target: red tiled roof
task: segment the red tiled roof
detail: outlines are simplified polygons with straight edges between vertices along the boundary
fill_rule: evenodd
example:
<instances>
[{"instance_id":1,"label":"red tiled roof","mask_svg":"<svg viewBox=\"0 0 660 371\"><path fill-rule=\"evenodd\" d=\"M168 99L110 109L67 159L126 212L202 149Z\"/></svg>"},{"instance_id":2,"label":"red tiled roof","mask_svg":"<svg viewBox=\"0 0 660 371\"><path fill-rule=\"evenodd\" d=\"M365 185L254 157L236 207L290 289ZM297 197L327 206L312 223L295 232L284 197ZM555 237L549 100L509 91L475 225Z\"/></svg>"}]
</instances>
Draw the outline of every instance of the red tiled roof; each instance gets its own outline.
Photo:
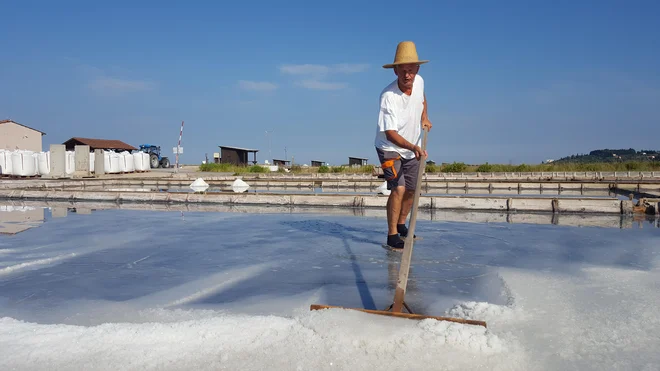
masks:
<instances>
[{"instance_id":1,"label":"red tiled roof","mask_svg":"<svg viewBox=\"0 0 660 371\"><path fill-rule=\"evenodd\" d=\"M22 126L29 129L36 131L42 134L42 135L46 135L47 134L41 131L27 126L16 122L12 120L0 120L0 124L9 123L13 123L17 125Z\"/></svg>"},{"instance_id":2,"label":"red tiled roof","mask_svg":"<svg viewBox=\"0 0 660 371\"><path fill-rule=\"evenodd\" d=\"M65 145L73 141L79 143L83 145L88 145L94 149L108 149L133 150L137 150L137 148L118 140L97 139L89 138L73 137L64 143Z\"/></svg>"}]
</instances>

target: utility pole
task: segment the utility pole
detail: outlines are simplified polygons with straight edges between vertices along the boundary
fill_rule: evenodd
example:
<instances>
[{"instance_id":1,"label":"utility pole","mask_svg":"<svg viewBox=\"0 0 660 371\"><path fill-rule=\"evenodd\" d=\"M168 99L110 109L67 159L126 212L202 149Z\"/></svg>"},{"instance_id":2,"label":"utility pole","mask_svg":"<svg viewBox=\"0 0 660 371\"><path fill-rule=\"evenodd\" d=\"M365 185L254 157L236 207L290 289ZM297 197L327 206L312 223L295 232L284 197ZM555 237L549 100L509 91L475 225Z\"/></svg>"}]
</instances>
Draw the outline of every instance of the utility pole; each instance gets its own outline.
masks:
<instances>
[{"instance_id":1,"label":"utility pole","mask_svg":"<svg viewBox=\"0 0 660 371\"><path fill-rule=\"evenodd\" d=\"M175 173L178 173L179 163L179 155L181 151L181 142L183 129L184 125L184 121L182 121L180 130L180 134L177 147L176 148L176 158Z\"/></svg>"},{"instance_id":2,"label":"utility pole","mask_svg":"<svg viewBox=\"0 0 660 371\"><path fill-rule=\"evenodd\" d=\"M285 153L285 161L288 160L287 154L287 150L286 145L284 149Z\"/></svg>"},{"instance_id":3,"label":"utility pole","mask_svg":"<svg viewBox=\"0 0 660 371\"><path fill-rule=\"evenodd\" d=\"M270 130L266 130L265 133L268 138L269 150L269 161L272 160L271 144L271 140L272 136L271 135L273 131L272 129Z\"/></svg>"}]
</instances>

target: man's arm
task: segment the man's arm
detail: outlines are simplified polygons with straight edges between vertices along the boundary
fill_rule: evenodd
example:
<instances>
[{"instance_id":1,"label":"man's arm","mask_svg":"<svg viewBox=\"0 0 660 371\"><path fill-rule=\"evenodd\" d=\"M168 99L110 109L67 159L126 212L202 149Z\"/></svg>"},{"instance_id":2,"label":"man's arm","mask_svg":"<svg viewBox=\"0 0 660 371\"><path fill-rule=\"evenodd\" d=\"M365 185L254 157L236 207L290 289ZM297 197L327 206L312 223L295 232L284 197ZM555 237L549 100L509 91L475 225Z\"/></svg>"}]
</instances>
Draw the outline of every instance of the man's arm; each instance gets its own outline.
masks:
<instances>
[{"instance_id":1,"label":"man's arm","mask_svg":"<svg viewBox=\"0 0 660 371\"><path fill-rule=\"evenodd\" d=\"M391 142L399 147L413 151L415 150L415 146L408 141L404 138L395 130L386 130L385 133L387 139Z\"/></svg>"},{"instance_id":2,"label":"man's arm","mask_svg":"<svg viewBox=\"0 0 660 371\"><path fill-rule=\"evenodd\" d=\"M415 158L420 159L422 155L426 157L428 156L426 151L422 152L421 147L412 144L404 138L395 130L386 130L385 133L387 139L391 142L399 147L407 149L415 153Z\"/></svg>"},{"instance_id":3,"label":"man's arm","mask_svg":"<svg viewBox=\"0 0 660 371\"><path fill-rule=\"evenodd\" d=\"M421 116L421 120L423 128L425 128L430 131L432 127L432 125L429 119L428 120L427 105L427 101L425 93L424 94L423 111Z\"/></svg>"}]
</instances>

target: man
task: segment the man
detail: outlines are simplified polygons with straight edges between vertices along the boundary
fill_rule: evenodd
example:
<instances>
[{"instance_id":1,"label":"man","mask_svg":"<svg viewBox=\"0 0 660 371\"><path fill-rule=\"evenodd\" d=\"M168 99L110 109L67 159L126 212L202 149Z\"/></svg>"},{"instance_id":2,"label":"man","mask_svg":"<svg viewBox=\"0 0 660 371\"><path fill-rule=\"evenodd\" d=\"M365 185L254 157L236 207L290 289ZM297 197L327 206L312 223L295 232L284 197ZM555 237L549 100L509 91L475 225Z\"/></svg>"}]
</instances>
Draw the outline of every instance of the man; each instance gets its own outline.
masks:
<instances>
[{"instance_id":1,"label":"man","mask_svg":"<svg viewBox=\"0 0 660 371\"><path fill-rule=\"evenodd\" d=\"M397 78L382 90L380 97L380 110L375 141L375 146L387 184L387 189L391 191L387 204L387 214L388 228L387 245L392 248L403 249L408 232L405 224L413 202L420 162L425 160L428 156L421 148L422 127L430 130L432 126L427 114L427 103L424 90L424 81L418 73L421 64L427 63L429 60L419 60L415 44L409 41L405 41L398 44L393 64L385 64L382 68L392 68Z\"/></svg>"}]
</instances>

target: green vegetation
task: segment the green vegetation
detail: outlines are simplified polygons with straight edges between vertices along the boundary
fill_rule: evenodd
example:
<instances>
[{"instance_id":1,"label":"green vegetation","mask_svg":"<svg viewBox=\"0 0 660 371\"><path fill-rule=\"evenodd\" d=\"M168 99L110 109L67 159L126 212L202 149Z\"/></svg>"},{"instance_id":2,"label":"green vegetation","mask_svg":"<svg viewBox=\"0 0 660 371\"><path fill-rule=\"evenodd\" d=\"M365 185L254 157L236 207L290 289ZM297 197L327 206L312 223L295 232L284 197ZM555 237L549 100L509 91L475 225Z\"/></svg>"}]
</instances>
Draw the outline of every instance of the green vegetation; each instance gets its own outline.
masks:
<instances>
[{"instance_id":1,"label":"green vegetation","mask_svg":"<svg viewBox=\"0 0 660 371\"><path fill-rule=\"evenodd\" d=\"M542 164L526 164L512 165L483 163L485 164L469 165L462 162L456 162L439 165L434 163L428 163L425 168L426 173L430 173L507 172L585 172L608 171L660 171L660 151L654 150L644 150L624 149L618 150L602 149L592 151L588 154L567 156L558 160ZM311 167L294 164L289 169L289 173L300 174L316 173L373 174L375 165L355 166L348 165ZM201 164L198 170L206 172L225 172L234 174L255 173L270 173L269 168L260 165L242 166L220 163ZM287 173L284 169L280 167L276 173Z\"/></svg>"},{"instance_id":2,"label":"green vegetation","mask_svg":"<svg viewBox=\"0 0 660 371\"><path fill-rule=\"evenodd\" d=\"M660 160L660 151L654 150L643 150L637 151L631 148L629 149L604 149L594 150L587 154L578 154L565 157L552 162L561 164L574 163L583 164L587 163L591 164L598 163L635 163L656 162Z\"/></svg>"},{"instance_id":3,"label":"green vegetation","mask_svg":"<svg viewBox=\"0 0 660 371\"><path fill-rule=\"evenodd\" d=\"M425 172L428 173L436 173L440 171L441 168L442 167L434 164L427 164L425 167Z\"/></svg>"},{"instance_id":4,"label":"green vegetation","mask_svg":"<svg viewBox=\"0 0 660 371\"><path fill-rule=\"evenodd\" d=\"M572 163L524 164L515 165L495 164L468 165L458 162L443 165L431 164L426 165L425 173L436 173L501 172L580 172L611 171L660 171L660 161L629 161L625 162ZM322 166L317 168L294 165L289 170L293 174L318 173L372 174L374 167L370 166L357 167L341 166ZM269 169L260 165L244 166L238 166L227 164L203 164L199 166L199 171L210 172L223 172L235 174L256 173L270 173ZM283 168L279 168L277 173L286 173Z\"/></svg>"},{"instance_id":5,"label":"green vegetation","mask_svg":"<svg viewBox=\"0 0 660 371\"><path fill-rule=\"evenodd\" d=\"M269 169L260 165L244 166L238 166L230 164L224 163L210 163L206 164L201 164L198 169L203 172L225 172L234 174L253 173L266 173L271 171Z\"/></svg>"},{"instance_id":6,"label":"green vegetation","mask_svg":"<svg viewBox=\"0 0 660 371\"><path fill-rule=\"evenodd\" d=\"M344 166L341 166L337 167L332 167L332 169L333 173L340 173L344 172L345 167Z\"/></svg>"},{"instance_id":7,"label":"green vegetation","mask_svg":"<svg viewBox=\"0 0 660 371\"><path fill-rule=\"evenodd\" d=\"M351 173L362 174L366 173L371 174L375 166L371 165L367 165L358 167L352 167L347 165L335 166L328 166L324 165L319 167L305 167L295 164L288 168L290 172L295 174L314 173L344 173L353 174ZM206 172L223 172L235 174L254 173L269 173L270 171L267 167L260 165L244 166L240 166L224 163L209 163L199 165L199 171ZM281 166L276 173L287 173Z\"/></svg>"},{"instance_id":8,"label":"green vegetation","mask_svg":"<svg viewBox=\"0 0 660 371\"><path fill-rule=\"evenodd\" d=\"M467 165L461 162L441 165L426 165L427 173L442 172L450 173L473 172L561 172L618 171L660 171L660 151L652 150L617 149L619 150L601 149L592 151L588 154L568 156L552 162L541 164L527 164L511 165L486 163L477 165Z\"/></svg>"},{"instance_id":9,"label":"green vegetation","mask_svg":"<svg viewBox=\"0 0 660 371\"><path fill-rule=\"evenodd\" d=\"M207 163L205 164L201 164L199 168L200 171L205 172L235 172L236 166L230 164L224 163Z\"/></svg>"},{"instance_id":10,"label":"green vegetation","mask_svg":"<svg viewBox=\"0 0 660 371\"><path fill-rule=\"evenodd\" d=\"M533 165L525 164L516 165L494 164L471 165L457 164L446 164L442 166L433 166L427 165L427 173L440 172L452 173L461 172L558 172L580 172L611 171L660 171L660 161L650 162L632 162L610 163L560 163L538 164ZM428 171L429 167L431 167L432 171Z\"/></svg>"},{"instance_id":11,"label":"green vegetation","mask_svg":"<svg viewBox=\"0 0 660 371\"><path fill-rule=\"evenodd\" d=\"M450 164L444 165L441 169L442 172L455 173L459 173L466 172L466 171L468 167L467 165L461 162L455 162Z\"/></svg>"}]
</instances>

